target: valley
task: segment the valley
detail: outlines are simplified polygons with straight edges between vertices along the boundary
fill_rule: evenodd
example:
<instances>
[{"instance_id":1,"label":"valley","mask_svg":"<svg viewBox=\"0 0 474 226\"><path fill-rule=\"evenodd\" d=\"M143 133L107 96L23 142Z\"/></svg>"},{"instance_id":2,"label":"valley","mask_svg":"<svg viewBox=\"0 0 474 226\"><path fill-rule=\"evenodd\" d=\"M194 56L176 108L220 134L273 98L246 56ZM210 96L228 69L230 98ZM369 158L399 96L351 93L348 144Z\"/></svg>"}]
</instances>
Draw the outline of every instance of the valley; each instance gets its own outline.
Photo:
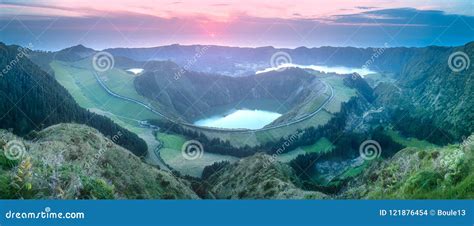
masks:
<instances>
[{"instance_id":1,"label":"valley","mask_svg":"<svg viewBox=\"0 0 474 226\"><path fill-rule=\"evenodd\" d=\"M187 175L199 177L205 167L219 161L231 161L236 159L230 156L208 153L201 159L189 162L181 156L181 146L184 144L184 137L177 134L178 140L183 140L179 145L169 145L163 140L159 138L167 135L167 131L159 131L157 137L158 143L145 138L155 131L146 127L142 122L150 119L165 120L176 122L176 120L155 109L156 104L137 94L130 85L135 77L119 69L99 75L92 70L83 60L77 63L70 64L58 61L52 62L51 66L56 73L63 73L62 68L68 68L73 71L83 70L83 73L79 73L80 77L73 77L76 87L72 87L71 81L67 82L63 76L57 80L61 83L71 88L68 89L75 90L71 94L92 111L110 116L114 121L136 133L147 141L149 147L148 162L159 165L163 168L171 168ZM299 129L305 128L316 120L324 125L325 121L321 121L325 114L337 113L340 102L331 105L334 94L334 88L323 81L324 89L320 92L324 95L315 97L314 104L303 103L299 109L300 113L290 112L288 119L280 118L274 122L270 121L261 125L265 128L244 128L238 127L228 130L224 128L201 128L185 122L179 122L184 126L197 131L201 131L212 139L214 137L229 141L233 145L238 146L251 144L251 140L254 139L254 146L260 145L270 141L274 141L286 135L290 135ZM283 106L279 101L263 99L263 101L247 100L241 101L233 107L262 107L266 109L273 109L285 113L284 109L275 106ZM328 83L338 85L338 90L350 89L338 82L335 78L341 75L319 75L317 71L313 73L319 78L328 77ZM90 89L97 90L94 96L89 101L95 105L80 101L82 97L81 93L88 93ZM109 103L96 101L98 96L108 95L114 97L109 107ZM301 153L296 151L285 155L287 163ZM159 150L159 157L156 156L158 152L156 149L160 143L165 145ZM122 110L114 107L128 108L125 116ZM219 108L225 110L226 105L214 110L219 112ZM346 100L342 95L338 95L342 100ZM91 77L95 78L95 84L93 81Z\"/></svg>"},{"instance_id":2,"label":"valley","mask_svg":"<svg viewBox=\"0 0 474 226\"><path fill-rule=\"evenodd\" d=\"M29 127L5 121L3 129L13 128L12 132L2 131L4 146L13 138L26 144L29 154L39 156L46 151L48 158L54 158L50 151L66 149L58 161L62 165L89 162L87 156L102 149L102 145L114 149L114 154L100 160L105 162L93 169L93 181L86 181L84 172L72 168L80 177L66 179L93 185L93 190L72 191L67 182L61 189L70 189L62 194L50 193L45 197L82 198L140 198L269 199L386 198L473 197L472 180L472 121L472 72L467 70L453 77L446 68L430 69L428 62L442 63L436 56L460 49L472 54L473 42L464 46L448 48L432 47L409 49L390 48L369 68L358 60L348 61L346 55L366 57L366 49L338 48L347 55L336 53L332 62L322 64L319 59L323 49L332 51L332 47L285 50L293 56L295 62L274 67L263 62L269 53L278 50L271 48L239 49L233 66L207 65L213 58L207 55L198 60L207 67L183 68L185 53L176 58L149 59L146 49L129 49L127 55L119 49L109 49L113 66L104 71L98 70L94 60L101 52L82 46L76 46L56 52L33 52L21 63L37 71L60 91L75 109L68 117L42 124L46 121L34 120ZM236 48L211 46L208 50L217 55L231 54ZM106 143L115 136L111 127L126 134L119 143ZM1 170L9 174L22 162L6 162ZM132 164L139 171L130 176L124 176L126 168L121 164ZM376 156L367 157L362 145L369 141ZM169 56L179 56L175 52L188 46L167 46ZM44 171L40 166L51 163L44 160L34 160L35 170ZM46 103L47 93L37 96L29 96L27 100L36 99ZM25 103L22 107L32 119L37 116ZM140 194L129 191L126 186L138 187ZM18 70L18 75L32 77L35 73L24 73ZM13 119L21 114L5 112ZM34 187L42 187L39 181L33 180ZM244 69L240 67L251 63L255 65ZM81 136L90 137L92 141L82 140ZM404 58L396 57L404 50ZM402 69L393 62L402 62ZM60 175L69 173L61 168ZM391 64L386 56L394 58ZM88 122L100 117L101 121ZM156 178L146 178L149 174Z\"/></svg>"}]
</instances>

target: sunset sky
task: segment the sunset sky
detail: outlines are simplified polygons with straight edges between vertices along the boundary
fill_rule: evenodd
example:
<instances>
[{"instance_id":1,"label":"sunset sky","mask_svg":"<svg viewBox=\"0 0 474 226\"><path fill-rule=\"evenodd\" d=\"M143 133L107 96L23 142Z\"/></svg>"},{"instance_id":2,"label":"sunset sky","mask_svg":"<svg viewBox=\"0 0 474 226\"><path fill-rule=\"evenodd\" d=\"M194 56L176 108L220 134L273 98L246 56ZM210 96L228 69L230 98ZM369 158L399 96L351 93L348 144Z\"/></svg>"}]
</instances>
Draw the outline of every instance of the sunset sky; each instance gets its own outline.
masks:
<instances>
[{"instance_id":1,"label":"sunset sky","mask_svg":"<svg viewBox=\"0 0 474 226\"><path fill-rule=\"evenodd\" d=\"M439 45L460 45L474 39L474 0L445 1L436 0L424 1L398 1L394 0L370 1L339 0L325 1L308 0L236 1L218 1L212 0L190 1L110 0L97 1L73 0L65 1L49 0L27 1L0 1L0 41L10 44L26 45L31 42L35 49L55 50L78 44L82 44L97 49L112 47L146 47L173 44L209 44L239 46L311 47L324 46L416 46Z\"/></svg>"}]
</instances>

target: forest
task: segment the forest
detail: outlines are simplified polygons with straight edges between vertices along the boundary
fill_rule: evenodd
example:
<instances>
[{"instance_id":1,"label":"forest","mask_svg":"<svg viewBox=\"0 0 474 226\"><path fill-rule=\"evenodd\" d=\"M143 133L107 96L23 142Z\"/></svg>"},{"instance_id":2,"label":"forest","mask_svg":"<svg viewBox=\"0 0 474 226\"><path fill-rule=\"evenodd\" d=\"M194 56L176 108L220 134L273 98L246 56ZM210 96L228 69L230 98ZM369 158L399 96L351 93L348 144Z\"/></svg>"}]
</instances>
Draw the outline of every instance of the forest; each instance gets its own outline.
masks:
<instances>
[{"instance_id":1,"label":"forest","mask_svg":"<svg viewBox=\"0 0 474 226\"><path fill-rule=\"evenodd\" d=\"M116 141L117 144L131 151L138 156L145 156L147 152L147 144L135 134L121 127L105 116L98 115L80 107L68 92L57 82L53 76L43 71L26 57L23 52L17 50L21 47L15 46L7 46L0 42L0 47L6 51L0 51L0 68L6 68L2 73L0 80L0 128L6 129L20 136L27 136L34 139L35 131L39 131L49 126L61 123L75 123L88 125L98 130L104 135L111 138L117 134L123 134ZM15 67L7 67L13 63Z\"/></svg>"}]
</instances>

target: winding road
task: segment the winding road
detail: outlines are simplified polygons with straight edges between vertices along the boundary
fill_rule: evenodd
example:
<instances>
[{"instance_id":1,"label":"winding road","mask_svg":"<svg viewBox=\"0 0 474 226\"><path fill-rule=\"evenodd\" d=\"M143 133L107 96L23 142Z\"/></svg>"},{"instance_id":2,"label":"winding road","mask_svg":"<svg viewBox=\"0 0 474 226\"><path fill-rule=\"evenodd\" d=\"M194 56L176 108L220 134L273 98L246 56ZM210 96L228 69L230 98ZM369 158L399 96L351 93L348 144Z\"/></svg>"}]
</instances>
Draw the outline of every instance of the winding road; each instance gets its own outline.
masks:
<instances>
[{"instance_id":1,"label":"winding road","mask_svg":"<svg viewBox=\"0 0 474 226\"><path fill-rule=\"evenodd\" d=\"M331 95L313 112L302 117L287 123L273 126L266 127L258 129L231 129L208 127L198 126L184 122L180 121L176 121L175 119L169 117L154 109L147 104L142 102L116 93L109 89L106 85L100 78L97 72L94 71L93 73L97 81L106 92L112 96L140 105L155 114L166 119L167 120L179 124L183 126L190 127L203 130L214 131L228 132L241 133L255 132L264 131L280 128L292 125L303 121L312 117L319 112L333 99L334 95L334 90L330 85L323 81L320 81L324 84L330 89Z\"/></svg>"}]
</instances>

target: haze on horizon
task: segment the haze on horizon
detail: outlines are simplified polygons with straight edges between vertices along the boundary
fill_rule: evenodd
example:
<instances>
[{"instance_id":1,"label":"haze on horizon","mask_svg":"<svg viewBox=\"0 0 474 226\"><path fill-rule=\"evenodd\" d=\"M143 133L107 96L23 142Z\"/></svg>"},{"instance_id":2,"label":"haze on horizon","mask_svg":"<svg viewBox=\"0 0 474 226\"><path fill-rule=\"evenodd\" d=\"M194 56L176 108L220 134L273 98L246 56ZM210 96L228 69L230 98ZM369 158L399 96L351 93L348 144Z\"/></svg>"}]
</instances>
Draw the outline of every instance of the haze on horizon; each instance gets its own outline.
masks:
<instances>
[{"instance_id":1,"label":"haze on horizon","mask_svg":"<svg viewBox=\"0 0 474 226\"><path fill-rule=\"evenodd\" d=\"M449 1L433 0L423 1L389 0L373 1L359 1L337 0L330 2L305 0L293 1L286 0L270 1L218 1L214 0L194 1L107 0L98 2L74 0L68 1L46 0L34 1L17 0L15 1L0 1L0 41L9 44L27 45L31 42L33 49L56 50L80 44L96 49L102 49L114 47L145 47L160 46L178 43L186 45L193 44L206 44L249 47L268 46L295 48L301 46L311 47L332 46L376 47L383 46L426 46L431 45L450 46L461 45L474 39L474 4L471 0Z\"/></svg>"}]
</instances>

